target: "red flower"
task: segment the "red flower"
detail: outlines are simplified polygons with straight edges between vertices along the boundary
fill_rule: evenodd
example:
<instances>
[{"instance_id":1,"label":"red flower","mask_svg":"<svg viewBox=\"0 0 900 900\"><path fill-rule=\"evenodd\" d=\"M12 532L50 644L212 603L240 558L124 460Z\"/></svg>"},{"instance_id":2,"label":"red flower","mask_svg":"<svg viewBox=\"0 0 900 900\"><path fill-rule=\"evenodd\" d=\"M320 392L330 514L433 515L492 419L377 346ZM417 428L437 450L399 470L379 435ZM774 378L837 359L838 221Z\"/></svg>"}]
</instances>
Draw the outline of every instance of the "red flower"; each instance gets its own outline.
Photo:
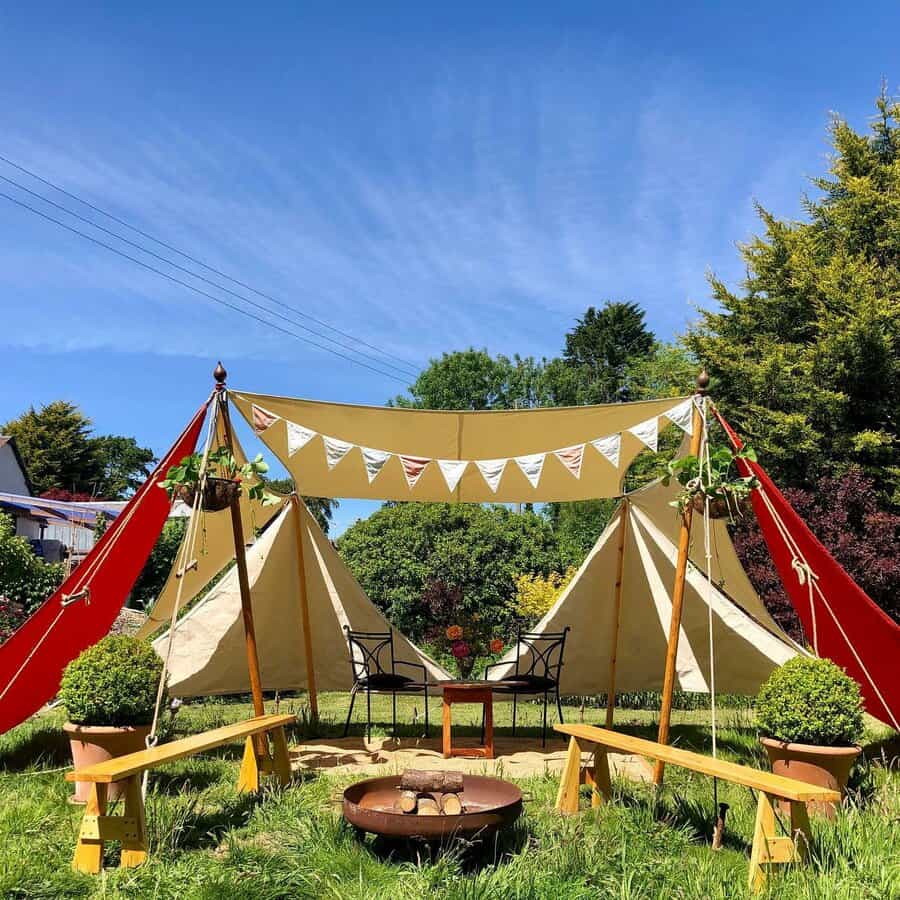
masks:
<instances>
[{"instance_id":1,"label":"red flower","mask_svg":"<svg viewBox=\"0 0 900 900\"><path fill-rule=\"evenodd\" d=\"M503 640L499 638L491 639L490 645L490 649L492 653L499 653L503 650L504 644Z\"/></svg>"},{"instance_id":2,"label":"red flower","mask_svg":"<svg viewBox=\"0 0 900 900\"><path fill-rule=\"evenodd\" d=\"M464 641L458 640L453 642L452 647L452 653L455 658L460 659L467 658L470 654L470 650L469 645Z\"/></svg>"}]
</instances>

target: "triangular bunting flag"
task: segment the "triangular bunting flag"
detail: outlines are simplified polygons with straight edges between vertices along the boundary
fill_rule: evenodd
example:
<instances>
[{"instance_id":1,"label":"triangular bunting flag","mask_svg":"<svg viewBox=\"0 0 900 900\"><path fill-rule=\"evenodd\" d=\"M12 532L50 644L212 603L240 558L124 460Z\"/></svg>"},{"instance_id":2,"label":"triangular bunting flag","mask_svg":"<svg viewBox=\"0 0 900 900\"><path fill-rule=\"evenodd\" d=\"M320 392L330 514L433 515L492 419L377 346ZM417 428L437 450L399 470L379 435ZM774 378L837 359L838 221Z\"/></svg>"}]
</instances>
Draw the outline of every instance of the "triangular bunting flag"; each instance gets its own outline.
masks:
<instances>
[{"instance_id":1,"label":"triangular bunting flag","mask_svg":"<svg viewBox=\"0 0 900 900\"><path fill-rule=\"evenodd\" d=\"M287 443L289 456L293 455L310 441L318 433L287 420Z\"/></svg>"},{"instance_id":2,"label":"triangular bunting flag","mask_svg":"<svg viewBox=\"0 0 900 900\"><path fill-rule=\"evenodd\" d=\"M546 455L545 453L532 454L516 457L515 461L523 473L531 484L533 488L537 488L541 475Z\"/></svg>"},{"instance_id":3,"label":"triangular bunting flag","mask_svg":"<svg viewBox=\"0 0 900 900\"><path fill-rule=\"evenodd\" d=\"M279 416L255 404L251 404L252 421L254 430L258 434L264 432L272 425L279 420Z\"/></svg>"},{"instance_id":4,"label":"triangular bunting flag","mask_svg":"<svg viewBox=\"0 0 900 900\"><path fill-rule=\"evenodd\" d=\"M447 460L439 459L437 462L447 484L448 489L451 493L455 491L468 465L468 460Z\"/></svg>"},{"instance_id":5,"label":"triangular bunting flag","mask_svg":"<svg viewBox=\"0 0 900 900\"><path fill-rule=\"evenodd\" d=\"M655 453L658 448L658 420L656 416L628 429L628 431L644 443L650 449Z\"/></svg>"},{"instance_id":6,"label":"triangular bunting flag","mask_svg":"<svg viewBox=\"0 0 900 900\"><path fill-rule=\"evenodd\" d=\"M684 431L688 435L692 435L693 413L693 398L689 398L665 413L666 417Z\"/></svg>"},{"instance_id":7,"label":"triangular bunting flag","mask_svg":"<svg viewBox=\"0 0 900 900\"><path fill-rule=\"evenodd\" d=\"M496 493L503 473L508 462L508 458L502 459L476 460L475 463L492 492Z\"/></svg>"},{"instance_id":8,"label":"triangular bunting flag","mask_svg":"<svg viewBox=\"0 0 900 900\"><path fill-rule=\"evenodd\" d=\"M411 490L415 485L432 459L398 454L407 481Z\"/></svg>"},{"instance_id":9,"label":"triangular bunting flag","mask_svg":"<svg viewBox=\"0 0 900 900\"><path fill-rule=\"evenodd\" d=\"M591 443L598 452L602 455L617 469L619 465L619 461L621 441L621 434L617 434L607 437L591 441Z\"/></svg>"},{"instance_id":10,"label":"triangular bunting flag","mask_svg":"<svg viewBox=\"0 0 900 900\"><path fill-rule=\"evenodd\" d=\"M585 445L581 444L572 446L554 451L554 455L557 457L576 479L579 479L583 461L583 457Z\"/></svg>"},{"instance_id":11,"label":"triangular bunting flag","mask_svg":"<svg viewBox=\"0 0 900 900\"><path fill-rule=\"evenodd\" d=\"M323 435L323 440L325 447L327 463L329 470L333 469L354 446L352 443L345 442L332 437Z\"/></svg>"},{"instance_id":12,"label":"triangular bunting flag","mask_svg":"<svg viewBox=\"0 0 900 900\"><path fill-rule=\"evenodd\" d=\"M392 455L390 452L366 447L360 447L366 470L368 481L371 484L378 475L386 462Z\"/></svg>"}]
</instances>

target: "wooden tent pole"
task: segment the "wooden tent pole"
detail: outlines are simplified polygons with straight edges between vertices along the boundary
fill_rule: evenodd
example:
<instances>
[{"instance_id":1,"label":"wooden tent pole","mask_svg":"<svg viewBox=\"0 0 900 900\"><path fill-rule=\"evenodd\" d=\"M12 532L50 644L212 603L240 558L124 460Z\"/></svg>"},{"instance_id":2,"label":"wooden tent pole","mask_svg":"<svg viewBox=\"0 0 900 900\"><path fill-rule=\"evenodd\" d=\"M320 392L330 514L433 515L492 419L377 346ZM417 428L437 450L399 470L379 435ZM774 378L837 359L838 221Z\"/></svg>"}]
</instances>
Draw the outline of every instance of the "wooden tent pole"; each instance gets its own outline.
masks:
<instances>
[{"instance_id":1,"label":"wooden tent pole","mask_svg":"<svg viewBox=\"0 0 900 900\"><path fill-rule=\"evenodd\" d=\"M241 513L240 496L233 499L230 505L236 563L240 592L242 613L245 635L249 677L255 715L260 716L265 714L253 615L246 557L246 550ZM223 434L225 445L233 455L234 447L232 430L225 391L226 371L220 361L213 373L216 383L217 412L222 416Z\"/></svg>"},{"instance_id":2,"label":"wooden tent pole","mask_svg":"<svg viewBox=\"0 0 900 900\"><path fill-rule=\"evenodd\" d=\"M291 496L295 519L296 533L299 595L306 666L309 703L313 720L318 720L318 703L309 610L308 595L306 580L303 544L301 505L301 500L295 491Z\"/></svg>"},{"instance_id":3,"label":"wooden tent pole","mask_svg":"<svg viewBox=\"0 0 900 900\"><path fill-rule=\"evenodd\" d=\"M679 641L692 520L692 508L689 504L683 514L680 528L667 650L658 733L658 743L668 744L678 645ZM697 457L700 453L703 423L699 408L695 403L693 410L690 454ZM705 368L697 378L696 399L704 398L710 378ZM654 770L654 784L661 784L664 773L664 762L657 760Z\"/></svg>"},{"instance_id":4,"label":"wooden tent pole","mask_svg":"<svg viewBox=\"0 0 900 900\"><path fill-rule=\"evenodd\" d=\"M620 508L620 522L618 530L618 549L614 604L614 619L612 628L606 718L606 728L611 729L613 725L615 704L617 649L620 623L622 593L624 569L624 553L625 549L629 500L624 496Z\"/></svg>"}]
</instances>

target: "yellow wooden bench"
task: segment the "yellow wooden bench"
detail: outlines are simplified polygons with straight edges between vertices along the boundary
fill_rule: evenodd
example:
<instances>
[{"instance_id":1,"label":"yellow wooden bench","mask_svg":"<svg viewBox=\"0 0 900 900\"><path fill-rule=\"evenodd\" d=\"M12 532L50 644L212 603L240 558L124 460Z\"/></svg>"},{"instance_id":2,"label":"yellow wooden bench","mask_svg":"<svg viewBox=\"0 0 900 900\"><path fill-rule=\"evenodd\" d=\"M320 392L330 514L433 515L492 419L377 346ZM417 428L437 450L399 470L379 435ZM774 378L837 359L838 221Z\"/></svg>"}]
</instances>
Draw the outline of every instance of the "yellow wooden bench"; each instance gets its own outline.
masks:
<instances>
[{"instance_id":1,"label":"yellow wooden bench","mask_svg":"<svg viewBox=\"0 0 900 900\"><path fill-rule=\"evenodd\" d=\"M144 807L141 788L141 775L147 770L245 737L245 748L238 781L238 791L255 791L259 789L261 773L273 774L282 785L290 782L291 772L284 726L297 720L294 715L264 715L116 758L65 774L67 781L92 782L91 795L85 807L72 864L76 871L94 874L101 872L104 842L116 840L121 842L121 867L135 867L145 861L148 849ZM125 780L124 807L121 815L107 816L108 784Z\"/></svg>"},{"instance_id":2,"label":"yellow wooden bench","mask_svg":"<svg viewBox=\"0 0 900 900\"><path fill-rule=\"evenodd\" d=\"M592 789L592 807L612 798L607 750L611 749L644 756L752 788L759 792L748 879L751 889L759 890L765 882L768 865L801 862L805 859L810 837L806 801L840 802L839 792L749 767L594 726L561 724L554 726L557 731L571 736L555 807L564 814L578 811L583 752L593 750L592 764L585 770L585 780ZM790 833L785 835L776 834L776 800L788 801L790 805Z\"/></svg>"}]
</instances>

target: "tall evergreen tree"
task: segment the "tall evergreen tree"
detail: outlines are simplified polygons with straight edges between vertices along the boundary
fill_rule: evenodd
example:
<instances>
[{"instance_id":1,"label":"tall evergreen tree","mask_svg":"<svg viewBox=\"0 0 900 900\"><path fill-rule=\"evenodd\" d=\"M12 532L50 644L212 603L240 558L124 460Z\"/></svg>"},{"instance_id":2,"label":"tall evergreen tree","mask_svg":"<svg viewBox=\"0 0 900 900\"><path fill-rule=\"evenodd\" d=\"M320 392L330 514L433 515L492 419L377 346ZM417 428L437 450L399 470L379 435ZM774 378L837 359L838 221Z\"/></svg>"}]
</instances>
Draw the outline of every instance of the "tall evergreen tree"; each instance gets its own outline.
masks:
<instances>
[{"instance_id":1,"label":"tall evergreen tree","mask_svg":"<svg viewBox=\"0 0 900 900\"><path fill-rule=\"evenodd\" d=\"M811 180L818 194L804 199L808 221L784 221L758 206L765 232L740 247L748 274L736 293L714 276L710 281L719 309L704 311L700 322L687 336L687 344L713 374L713 394L779 481L790 486L809 487L823 476L843 474L856 464L875 480L884 501L900 506L900 446L897 417L900 375L900 105L883 91L876 104L878 113L868 134L859 134L838 117L829 126L834 153L828 175Z\"/></svg>"}]
</instances>

